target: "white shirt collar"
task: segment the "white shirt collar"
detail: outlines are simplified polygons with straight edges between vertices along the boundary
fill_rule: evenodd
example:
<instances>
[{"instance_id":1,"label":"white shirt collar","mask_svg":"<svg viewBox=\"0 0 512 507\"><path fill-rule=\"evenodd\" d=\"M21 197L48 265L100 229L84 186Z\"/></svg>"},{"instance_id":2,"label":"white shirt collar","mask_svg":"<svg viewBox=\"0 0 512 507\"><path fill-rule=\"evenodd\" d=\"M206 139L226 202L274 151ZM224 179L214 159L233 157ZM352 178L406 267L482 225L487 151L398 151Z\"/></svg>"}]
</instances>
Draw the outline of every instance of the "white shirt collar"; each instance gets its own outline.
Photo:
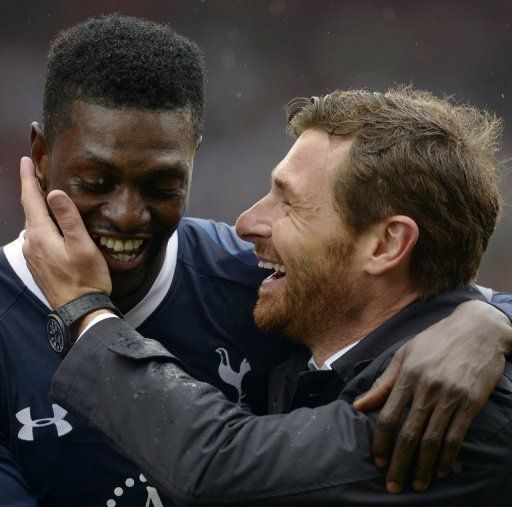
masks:
<instances>
[{"instance_id":1,"label":"white shirt collar","mask_svg":"<svg viewBox=\"0 0 512 507\"><path fill-rule=\"evenodd\" d=\"M149 317L162 301L169 290L172 283L177 261L178 245L178 235L176 230L168 241L164 263L156 279L148 292L139 303L125 314L125 320L133 327L138 327ZM50 310L49 303L35 282L28 268L22 252L22 247L25 231L22 231L18 238L4 247L4 252L10 265L17 275L29 290Z\"/></svg>"},{"instance_id":2,"label":"white shirt collar","mask_svg":"<svg viewBox=\"0 0 512 507\"><path fill-rule=\"evenodd\" d=\"M331 364L343 355L356 345L358 344L360 340L351 343L335 353L326 359L321 367L318 367L314 360L313 355L308 362L308 366L309 370L332 370Z\"/></svg>"}]
</instances>

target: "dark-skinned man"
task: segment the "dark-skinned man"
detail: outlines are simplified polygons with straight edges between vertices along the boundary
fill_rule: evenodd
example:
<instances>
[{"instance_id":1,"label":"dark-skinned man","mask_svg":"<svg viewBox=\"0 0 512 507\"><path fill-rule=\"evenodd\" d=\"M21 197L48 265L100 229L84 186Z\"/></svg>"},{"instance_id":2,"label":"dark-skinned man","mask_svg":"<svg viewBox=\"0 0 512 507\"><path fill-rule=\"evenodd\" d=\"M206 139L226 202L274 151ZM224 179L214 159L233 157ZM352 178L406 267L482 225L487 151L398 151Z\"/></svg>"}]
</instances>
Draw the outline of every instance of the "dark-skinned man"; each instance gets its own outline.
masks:
<instances>
[{"instance_id":1,"label":"dark-skinned man","mask_svg":"<svg viewBox=\"0 0 512 507\"><path fill-rule=\"evenodd\" d=\"M143 338L122 321L100 309L79 320L79 332L86 330L57 372L53 388L55 398L105 434L110 442L142 467L179 504L288 505L389 504L482 505L490 500L496 505L506 505L509 495L512 395L510 387L510 365L468 433L456 470L443 480L434 480L430 491L419 495L408 489L395 498L386 493L382 476L369 459L374 416L355 412L349 404L371 386L399 346L434 322L441 322L462 301L486 299L481 289L463 285L473 278L496 221L500 201L496 192L494 143L498 126L493 118L474 109L460 107L419 92L401 90L380 94L362 92L334 93L303 106L291 116L291 126L299 139L274 172L271 192L238 220L238 233L255 244L260 263L275 265L275 272L263 282L254 316L260 328L281 331L310 348L310 358L302 350L275 371L271 388L270 412L290 414L256 417L225 399L217 390L186 375L181 362L157 342ZM63 240L46 213L28 159L22 161L23 201L27 216L27 239L23 248L33 272L53 306L67 305L56 313L74 308L73 297L87 300L90 291L110 292L110 282L104 261L87 234L71 201L59 190L47 197L65 236ZM451 420L462 428L471 412L456 399L417 395L403 427L412 435L414 411L425 414L427 443ZM416 489L426 488L425 470L432 466L422 457L414 475ZM50 336L53 347L74 342L66 323L60 335ZM494 373L503 367L502 351L494 351ZM440 460L441 471L447 472L451 464L444 451ZM446 361L460 362L459 353L452 348ZM401 485L388 483L388 489L396 492ZM83 251L80 261L72 254ZM450 446L457 441L448 433Z\"/></svg>"},{"instance_id":2,"label":"dark-skinned man","mask_svg":"<svg viewBox=\"0 0 512 507\"><path fill-rule=\"evenodd\" d=\"M44 193L59 188L70 193L110 269L113 300L133 326L149 336L155 336L186 362L191 373L223 390L228 399L245 404L256 413L262 413L266 405L266 379L272 367L286 357L291 347L275 338L264 335L253 326L250 311L256 299L256 288L266 274L257 268L250 246L238 240L230 228L209 221L181 220L185 208L194 155L201 135L203 107L203 64L196 46L165 26L114 16L100 20L91 20L60 35L53 44L49 55L43 111L44 125L34 124L31 131L32 155ZM60 361L46 346L46 325L50 302L39 292L21 254L22 238L4 247L1 268L2 312L0 336L1 381L0 386L0 489L2 506L78 506L82 505L153 506L167 503L132 464L110 449L96 433L84 427L58 404L49 401L50 378ZM496 362L489 360L510 332L490 305L472 309L462 304L461 315L450 322L458 329L452 338L454 348L459 337L466 334L474 312L481 311L486 330L472 333L475 345L481 346L482 369L487 372ZM238 367L246 360L251 369L242 379ZM457 376L444 384L452 390L463 377ZM453 364L439 375L452 375ZM492 346L480 339L489 333ZM437 356L429 364L443 365ZM220 367L233 375L220 376ZM414 362L415 347L407 351ZM79 263L85 250L73 257ZM484 398L492 382L482 388ZM228 356L233 366L227 370Z\"/></svg>"}]
</instances>

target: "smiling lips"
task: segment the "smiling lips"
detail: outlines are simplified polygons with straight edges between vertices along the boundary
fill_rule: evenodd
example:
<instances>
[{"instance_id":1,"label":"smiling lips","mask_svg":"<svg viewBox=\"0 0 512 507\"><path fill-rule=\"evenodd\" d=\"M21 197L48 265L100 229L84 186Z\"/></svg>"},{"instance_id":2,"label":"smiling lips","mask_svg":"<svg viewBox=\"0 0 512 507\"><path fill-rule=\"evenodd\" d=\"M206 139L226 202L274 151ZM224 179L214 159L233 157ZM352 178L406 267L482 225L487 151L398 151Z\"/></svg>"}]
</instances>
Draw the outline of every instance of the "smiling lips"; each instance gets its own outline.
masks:
<instances>
[{"instance_id":1,"label":"smiling lips","mask_svg":"<svg viewBox=\"0 0 512 507\"><path fill-rule=\"evenodd\" d=\"M140 253L140 249L144 242L142 239L134 239L122 240L106 236L100 236L99 241L100 245L106 250L111 257L117 261L122 262L127 262L135 260Z\"/></svg>"},{"instance_id":2,"label":"smiling lips","mask_svg":"<svg viewBox=\"0 0 512 507\"><path fill-rule=\"evenodd\" d=\"M286 272L285 266L281 264L270 262L260 260L258 263L258 267L268 269L272 269L277 272L279 272L285 274Z\"/></svg>"},{"instance_id":3,"label":"smiling lips","mask_svg":"<svg viewBox=\"0 0 512 507\"><path fill-rule=\"evenodd\" d=\"M286 270L284 265L268 261L264 261L260 260L258 263L258 267L266 269L273 269L274 271L264 282L278 279L286 276Z\"/></svg>"}]
</instances>

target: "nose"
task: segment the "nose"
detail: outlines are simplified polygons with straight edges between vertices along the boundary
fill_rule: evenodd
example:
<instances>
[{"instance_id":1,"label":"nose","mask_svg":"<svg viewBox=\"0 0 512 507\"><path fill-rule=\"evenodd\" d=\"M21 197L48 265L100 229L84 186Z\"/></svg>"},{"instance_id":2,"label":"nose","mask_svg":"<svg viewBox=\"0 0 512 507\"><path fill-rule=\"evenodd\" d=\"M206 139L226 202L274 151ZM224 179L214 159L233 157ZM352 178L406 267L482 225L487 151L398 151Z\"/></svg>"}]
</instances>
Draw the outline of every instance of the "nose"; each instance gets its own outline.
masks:
<instances>
[{"instance_id":1,"label":"nose","mask_svg":"<svg viewBox=\"0 0 512 507\"><path fill-rule=\"evenodd\" d=\"M120 188L109 203L103 206L102 211L105 217L112 226L122 232L133 232L141 229L148 225L151 219L151 214L141 194L135 189L126 187Z\"/></svg>"},{"instance_id":2,"label":"nose","mask_svg":"<svg viewBox=\"0 0 512 507\"><path fill-rule=\"evenodd\" d=\"M254 243L262 239L266 239L270 238L272 229L271 224L271 219L269 203L269 195L266 196L240 215L236 223L236 231L238 236L246 241Z\"/></svg>"}]
</instances>

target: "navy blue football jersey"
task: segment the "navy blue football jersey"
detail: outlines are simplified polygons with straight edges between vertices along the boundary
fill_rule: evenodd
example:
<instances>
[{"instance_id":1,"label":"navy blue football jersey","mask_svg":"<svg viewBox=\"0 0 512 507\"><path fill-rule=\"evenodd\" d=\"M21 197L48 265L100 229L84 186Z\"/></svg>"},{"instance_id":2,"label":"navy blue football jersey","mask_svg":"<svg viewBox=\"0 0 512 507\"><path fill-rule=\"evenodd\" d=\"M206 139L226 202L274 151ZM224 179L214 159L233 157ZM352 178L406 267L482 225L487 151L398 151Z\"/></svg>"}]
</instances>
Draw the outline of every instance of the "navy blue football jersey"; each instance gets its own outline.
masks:
<instances>
[{"instance_id":1,"label":"navy blue football jersey","mask_svg":"<svg viewBox=\"0 0 512 507\"><path fill-rule=\"evenodd\" d=\"M46 333L46 324L49 307L17 276L3 250L0 254L0 507L152 507L169 506L173 503L159 494L134 465L111 449L97 433L86 427L49 398L51 378L61 359L50 350ZM268 273L257 267L251 245L240 240L231 227L208 220L184 219L178 229L178 254L171 285L157 306L137 328L142 335L157 339L185 363L190 374L219 388L228 399L260 414L266 410L267 379L272 368L286 358L293 347L279 337L261 333L253 323L252 312L257 296L257 287Z\"/></svg>"}]
</instances>

